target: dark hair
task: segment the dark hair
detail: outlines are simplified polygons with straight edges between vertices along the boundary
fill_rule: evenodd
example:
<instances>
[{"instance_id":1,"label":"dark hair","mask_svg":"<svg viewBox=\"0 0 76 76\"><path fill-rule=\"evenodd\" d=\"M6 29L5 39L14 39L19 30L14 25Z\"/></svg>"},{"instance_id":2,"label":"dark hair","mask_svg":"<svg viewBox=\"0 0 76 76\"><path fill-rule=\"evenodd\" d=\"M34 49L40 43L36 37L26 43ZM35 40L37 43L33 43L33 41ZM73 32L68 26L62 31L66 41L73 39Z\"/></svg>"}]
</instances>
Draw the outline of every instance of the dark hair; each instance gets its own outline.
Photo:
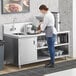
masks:
<instances>
[{"instance_id":1,"label":"dark hair","mask_svg":"<svg viewBox=\"0 0 76 76\"><path fill-rule=\"evenodd\" d=\"M39 8L40 10L44 10L48 11L48 7L47 6L43 4L43 6L42 4Z\"/></svg>"}]
</instances>

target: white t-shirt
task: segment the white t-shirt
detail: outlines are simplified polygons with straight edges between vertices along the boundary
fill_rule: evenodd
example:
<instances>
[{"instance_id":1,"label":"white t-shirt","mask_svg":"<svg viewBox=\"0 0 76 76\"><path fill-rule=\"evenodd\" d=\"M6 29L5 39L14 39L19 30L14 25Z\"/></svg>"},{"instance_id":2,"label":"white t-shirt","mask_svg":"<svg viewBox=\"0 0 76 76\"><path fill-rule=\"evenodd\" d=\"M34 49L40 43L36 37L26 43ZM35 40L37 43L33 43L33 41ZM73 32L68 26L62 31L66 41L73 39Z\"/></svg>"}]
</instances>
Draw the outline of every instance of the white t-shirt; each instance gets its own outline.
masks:
<instances>
[{"instance_id":1,"label":"white t-shirt","mask_svg":"<svg viewBox=\"0 0 76 76\"><path fill-rule=\"evenodd\" d=\"M51 26L53 29L53 34L57 34L57 31L54 25L55 25L55 20L53 15L49 10L44 16L44 20L42 24L41 25L41 30L44 31L47 26Z\"/></svg>"}]
</instances>

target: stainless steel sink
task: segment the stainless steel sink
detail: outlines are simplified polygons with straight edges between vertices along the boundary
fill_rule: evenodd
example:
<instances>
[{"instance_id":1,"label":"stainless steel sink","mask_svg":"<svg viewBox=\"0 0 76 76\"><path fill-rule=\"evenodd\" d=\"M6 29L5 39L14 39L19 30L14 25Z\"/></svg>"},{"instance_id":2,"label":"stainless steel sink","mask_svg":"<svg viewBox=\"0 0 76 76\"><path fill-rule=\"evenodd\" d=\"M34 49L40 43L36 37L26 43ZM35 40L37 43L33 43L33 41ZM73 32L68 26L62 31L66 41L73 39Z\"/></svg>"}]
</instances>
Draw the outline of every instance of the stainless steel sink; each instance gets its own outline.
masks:
<instances>
[{"instance_id":1,"label":"stainless steel sink","mask_svg":"<svg viewBox=\"0 0 76 76\"><path fill-rule=\"evenodd\" d=\"M12 33L15 35L24 35L24 33Z\"/></svg>"}]
</instances>

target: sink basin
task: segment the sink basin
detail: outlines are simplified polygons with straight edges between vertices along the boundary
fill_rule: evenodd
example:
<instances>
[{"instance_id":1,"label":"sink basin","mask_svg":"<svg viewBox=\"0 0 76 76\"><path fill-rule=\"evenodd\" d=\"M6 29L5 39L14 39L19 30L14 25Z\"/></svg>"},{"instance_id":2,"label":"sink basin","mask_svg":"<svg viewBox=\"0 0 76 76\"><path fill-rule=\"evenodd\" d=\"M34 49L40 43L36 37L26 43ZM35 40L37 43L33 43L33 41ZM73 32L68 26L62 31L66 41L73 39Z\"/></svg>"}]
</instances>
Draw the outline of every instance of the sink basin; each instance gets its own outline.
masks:
<instances>
[{"instance_id":1,"label":"sink basin","mask_svg":"<svg viewBox=\"0 0 76 76\"><path fill-rule=\"evenodd\" d=\"M22 33L12 33L15 35L25 35Z\"/></svg>"}]
</instances>

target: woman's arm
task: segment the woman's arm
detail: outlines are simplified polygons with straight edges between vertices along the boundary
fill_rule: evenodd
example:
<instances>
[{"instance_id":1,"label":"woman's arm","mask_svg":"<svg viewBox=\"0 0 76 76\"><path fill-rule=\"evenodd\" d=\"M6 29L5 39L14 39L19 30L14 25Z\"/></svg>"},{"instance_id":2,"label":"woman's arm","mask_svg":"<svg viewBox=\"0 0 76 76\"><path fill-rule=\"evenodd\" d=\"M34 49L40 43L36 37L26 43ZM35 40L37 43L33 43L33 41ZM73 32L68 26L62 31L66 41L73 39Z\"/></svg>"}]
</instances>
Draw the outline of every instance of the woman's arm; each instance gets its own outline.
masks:
<instances>
[{"instance_id":1,"label":"woman's arm","mask_svg":"<svg viewBox=\"0 0 76 76\"><path fill-rule=\"evenodd\" d=\"M41 28L40 24L41 25L40 23L37 29L36 33L41 33L42 32Z\"/></svg>"},{"instance_id":2,"label":"woman's arm","mask_svg":"<svg viewBox=\"0 0 76 76\"><path fill-rule=\"evenodd\" d=\"M42 31L46 30L45 29L48 25L49 21L48 16L45 16L43 21L40 26Z\"/></svg>"},{"instance_id":3,"label":"woman's arm","mask_svg":"<svg viewBox=\"0 0 76 76\"><path fill-rule=\"evenodd\" d=\"M39 30L38 28L37 33L40 33L45 30L46 26L48 25L49 21L47 16L45 16L43 22L40 22L39 26Z\"/></svg>"}]
</instances>

